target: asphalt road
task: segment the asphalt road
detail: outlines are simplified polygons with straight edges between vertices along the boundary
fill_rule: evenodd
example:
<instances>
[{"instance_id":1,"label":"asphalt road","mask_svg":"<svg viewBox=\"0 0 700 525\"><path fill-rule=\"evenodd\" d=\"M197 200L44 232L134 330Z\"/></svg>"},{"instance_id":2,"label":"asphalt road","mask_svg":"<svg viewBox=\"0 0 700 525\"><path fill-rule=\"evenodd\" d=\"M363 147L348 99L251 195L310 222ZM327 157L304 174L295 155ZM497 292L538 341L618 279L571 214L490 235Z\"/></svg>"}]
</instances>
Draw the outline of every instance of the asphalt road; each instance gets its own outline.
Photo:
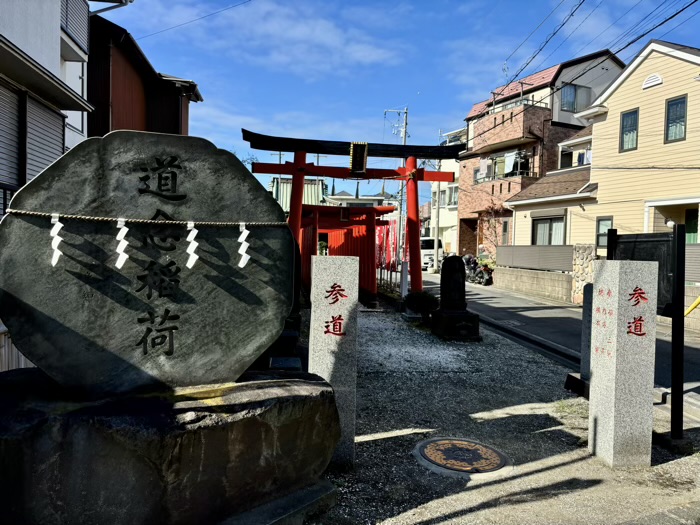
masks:
<instances>
[{"instance_id":1,"label":"asphalt road","mask_svg":"<svg viewBox=\"0 0 700 525\"><path fill-rule=\"evenodd\" d=\"M535 345L540 338L580 355L581 326L582 308L567 304L534 297L528 297L509 291L467 283L466 287L467 309L506 327L512 327L531 336ZM671 325L657 324L657 334L655 382L657 386L671 388ZM685 391L700 394L700 333L685 330ZM423 272L424 289L439 296L439 275Z\"/></svg>"}]
</instances>

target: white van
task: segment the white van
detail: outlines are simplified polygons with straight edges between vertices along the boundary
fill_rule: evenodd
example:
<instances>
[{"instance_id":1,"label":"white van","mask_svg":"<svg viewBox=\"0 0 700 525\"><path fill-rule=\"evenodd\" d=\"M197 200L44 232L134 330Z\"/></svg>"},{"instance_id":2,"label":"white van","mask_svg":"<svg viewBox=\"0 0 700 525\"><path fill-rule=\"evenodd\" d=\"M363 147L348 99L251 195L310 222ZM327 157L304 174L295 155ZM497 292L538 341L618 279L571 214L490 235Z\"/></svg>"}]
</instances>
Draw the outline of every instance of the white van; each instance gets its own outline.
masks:
<instances>
[{"instance_id":1,"label":"white van","mask_svg":"<svg viewBox=\"0 0 700 525\"><path fill-rule=\"evenodd\" d=\"M433 261L435 250L434 251L435 243L435 239L431 237L422 237L420 240L421 255L422 269L424 270L433 267ZM438 261L441 262L444 256L442 243L441 239L438 239Z\"/></svg>"}]
</instances>

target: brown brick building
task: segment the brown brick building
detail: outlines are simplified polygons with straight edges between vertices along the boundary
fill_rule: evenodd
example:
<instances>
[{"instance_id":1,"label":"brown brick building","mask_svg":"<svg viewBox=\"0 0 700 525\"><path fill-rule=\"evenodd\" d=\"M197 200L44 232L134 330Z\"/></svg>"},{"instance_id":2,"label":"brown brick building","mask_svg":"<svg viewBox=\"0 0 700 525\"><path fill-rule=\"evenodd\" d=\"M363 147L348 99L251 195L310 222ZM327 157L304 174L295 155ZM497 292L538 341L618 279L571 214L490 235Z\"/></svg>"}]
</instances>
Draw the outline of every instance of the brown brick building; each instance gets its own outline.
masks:
<instances>
[{"instance_id":1,"label":"brown brick building","mask_svg":"<svg viewBox=\"0 0 700 525\"><path fill-rule=\"evenodd\" d=\"M574 117L574 113L587 107L618 75L625 65L607 49L568 61L535 73L494 90L492 98L474 105L466 118L467 147L460 156L459 227L459 254L487 252L495 256L495 246L512 243L511 212L503 203L532 184L548 172L559 167L559 143L571 137L587 124Z\"/></svg>"}]
</instances>

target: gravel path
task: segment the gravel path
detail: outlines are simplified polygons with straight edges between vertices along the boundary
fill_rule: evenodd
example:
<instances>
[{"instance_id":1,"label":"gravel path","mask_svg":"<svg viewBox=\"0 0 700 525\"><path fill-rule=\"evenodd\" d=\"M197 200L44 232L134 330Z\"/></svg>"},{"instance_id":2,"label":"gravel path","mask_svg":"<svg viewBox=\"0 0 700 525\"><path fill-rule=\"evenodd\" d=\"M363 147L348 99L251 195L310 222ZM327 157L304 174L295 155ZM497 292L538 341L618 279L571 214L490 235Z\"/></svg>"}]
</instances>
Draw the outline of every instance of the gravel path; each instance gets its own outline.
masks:
<instances>
[{"instance_id":1,"label":"gravel path","mask_svg":"<svg viewBox=\"0 0 700 525\"><path fill-rule=\"evenodd\" d=\"M356 467L353 472L330 472L325 476L339 488L338 504L325 515L308 521L312 524L423 524L434 523L475 524L605 524L620 523L678 505L700 500L700 456L680 457L654 447L653 468L614 472L589 456L586 447L587 425L587 402L564 391L563 382L569 370L528 349L482 327L483 343L444 343L424 329L410 325L392 310L361 310L359 315L358 392ZM465 480L436 474L419 465L411 452L419 441L440 436L468 438L488 444L509 455L514 465L491 475Z\"/></svg>"}]
</instances>

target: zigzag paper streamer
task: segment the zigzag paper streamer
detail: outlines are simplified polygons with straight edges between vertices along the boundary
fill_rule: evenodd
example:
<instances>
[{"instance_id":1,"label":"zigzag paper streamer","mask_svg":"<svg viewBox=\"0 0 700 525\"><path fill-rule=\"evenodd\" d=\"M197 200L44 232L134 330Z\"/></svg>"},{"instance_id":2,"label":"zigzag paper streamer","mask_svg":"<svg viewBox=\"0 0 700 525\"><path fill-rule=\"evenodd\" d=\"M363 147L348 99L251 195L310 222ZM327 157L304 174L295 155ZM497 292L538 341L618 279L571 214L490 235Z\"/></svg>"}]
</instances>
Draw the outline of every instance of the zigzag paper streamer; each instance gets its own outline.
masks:
<instances>
[{"instance_id":1,"label":"zigzag paper streamer","mask_svg":"<svg viewBox=\"0 0 700 525\"><path fill-rule=\"evenodd\" d=\"M51 265L54 266L56 265L62 253L59 249L59 246L63 239L63 238L59 236L59 232L64 225L59 221L59 214L52 214L51 223L54 225L49 233L52 238L51 247L53 249L53 253L51 261Z\"/></svg>"},{"instance_id":2,"label":"zigzag paper streamer","mask_svg":"<svg viewBox=\"0 0 700 525\"><path fill-rule=\"evenodd\" d=\"M239 226L241 233L237 241L241 243L238 252L241 256L238 266L241 268L245 267L251 257L246 253L250 245L246 241L247 236L249 235L250 231L246 229L245 223L241 222Z\"/></svg>"},{"instance_id":3,"label":"zigzag paper streamer","mask_svg":"<svg viewBox=\"0 0 700 525\"><path fill-rule=\"evenodd\" d=\"M125 219L120 217L117 221L117 227L119 228L119 232L117 234L116 239L120 241L116 249L116 251L119 255L115 265L119 269L121 269L124 263L129 257L129 255L125 253L125 250L128 245L128 241L124 238L129 229L125 225Z\"/></svg>"},{"instance_id":4,"label":"zigzag paper streamer","mask_svg":"<svg viewBox=\"0 0 700 525\"><path fill-rule=\"evenodd\" d=\"M195 252L197 248L199 243L194 240L197 234L198 234L198 230L194 226L194 222L187 222L187 228L189 233L186 240L190 243L185 251L190 255L186 264L188 269L192 268L199 257Z\"/></svg>"}]
</instances>

